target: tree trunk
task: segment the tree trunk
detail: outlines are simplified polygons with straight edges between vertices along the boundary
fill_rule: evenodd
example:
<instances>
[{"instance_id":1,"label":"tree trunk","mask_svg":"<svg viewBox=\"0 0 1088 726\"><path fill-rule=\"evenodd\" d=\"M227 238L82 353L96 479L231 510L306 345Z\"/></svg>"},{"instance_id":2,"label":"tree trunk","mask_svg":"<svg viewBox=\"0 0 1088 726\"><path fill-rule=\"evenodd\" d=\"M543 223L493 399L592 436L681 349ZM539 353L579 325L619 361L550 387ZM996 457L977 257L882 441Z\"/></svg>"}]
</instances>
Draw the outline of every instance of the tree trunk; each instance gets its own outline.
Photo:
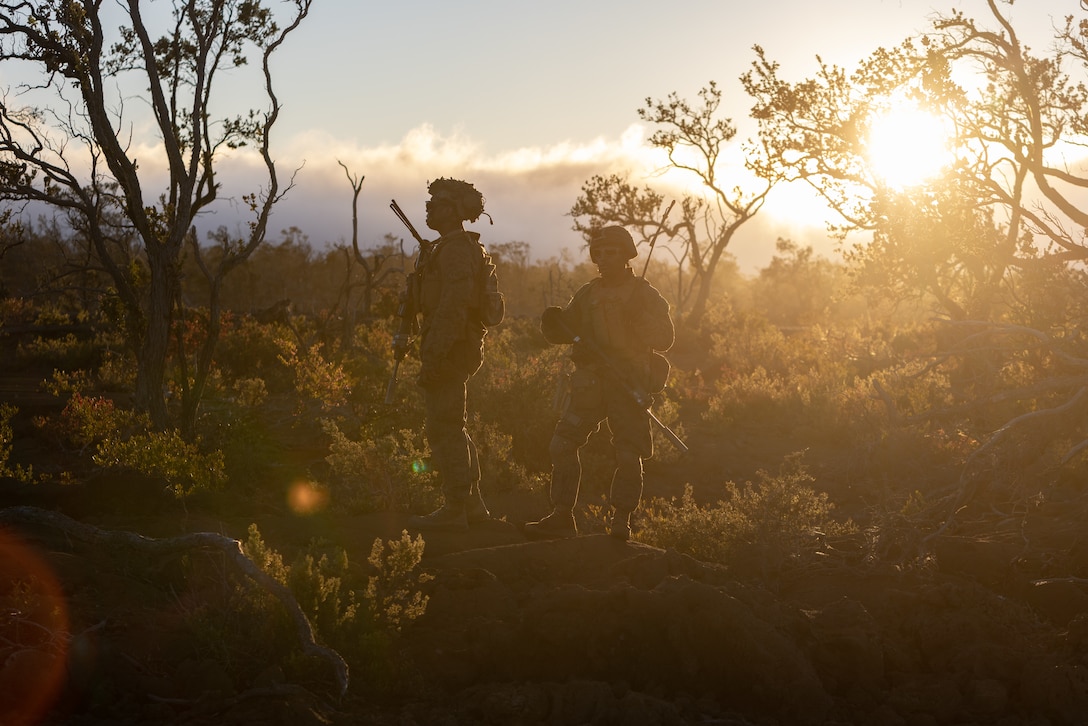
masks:
<instances>
[{"instance_id":1,"label":"tree trunk","mask_svg":"<svg viewBox=\"0 0 1088 726\"><path fill-rule=\"evenodd\" d=\"M704 274L700 279L696 288L695 296L690 310L686 317L686 325L690 328L694 328L698 327L705 313L712 286L712 280L710 274Z\"/></svg>"},{"instance_id":2,"label":"tree trunk","mask_svg":"<svg viewBox=\"0 0 1088 726\"><path fill-rule=\"evenodd\" d=\"M192 387L187 390L182 402L182 414L181 427L183 437L190 441L195 438L200 406L212 367L214 354L221 332L221 278L217 278L212 281L209 300L208 326L205 339L199 348Z\"/></svg>"},{"instance_id":3,"label":"tree trunk","mask_svg":"<svg viewBox=\"0 0 1088 726\"><path fill-rule=\"evenodd\" d=\"M148 254L151 278L145 336L138 354L138 366L135 395L136 409L149 413L154 428L163 429L168 425L169 420L164 389L166 364L169 346L169 336L172 322L174 291L176 285L175 268L164 252L155 253L150 249Z\"/></svg>"}]
</instances>

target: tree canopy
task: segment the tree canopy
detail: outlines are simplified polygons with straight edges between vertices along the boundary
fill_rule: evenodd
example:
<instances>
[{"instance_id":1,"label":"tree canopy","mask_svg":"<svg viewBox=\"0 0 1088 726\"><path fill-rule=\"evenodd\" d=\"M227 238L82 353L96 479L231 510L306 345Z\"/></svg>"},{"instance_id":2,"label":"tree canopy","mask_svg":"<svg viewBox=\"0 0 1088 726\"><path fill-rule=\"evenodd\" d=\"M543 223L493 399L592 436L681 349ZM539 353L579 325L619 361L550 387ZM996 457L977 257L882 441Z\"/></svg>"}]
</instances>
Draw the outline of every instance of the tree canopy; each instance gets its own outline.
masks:
<instances>
[{"instance_id":1,"label":"tree canopy","mask_svg":"<svg viewBox=\"0 0 1088 726\"><path fill-rule=\"evenodd\" d=\"M97 0L81 3L62 0L5 1L0 18L0 64L26 63L38 69L38 81L26 84L0 108L0 200L17 203L40 202L64 213L71 228L85 239L94 260L107 274L112 288L102 293L117 297L131 337L129 341L140 363L135 394L137 404L162 427L168 418L162 389L171 322L178 292L178 264L197 215L221 198L218 164L225 150L253 144L264 161L268 185L242 194L251 214L248 233L234 244L215 269L204 268L215 290L224 276L263 241L271 208L286 191L269 152L270 134L280 110L273 88L269 59L307 15L312 0L290 0L283 27L268 4L252 0L196 0L174 3L166 17L135 0L112 6ZM216 94L222 73L255 60L259 63L267 107L217 116L222 100ZM160 190L135 154L137 143L150 143L167 166L166 186ZM151 139L134 139L133 132L149 109L156 135ZM136 87L147 103L131 103L122 89Z\"/></svg>"}]
</instances>

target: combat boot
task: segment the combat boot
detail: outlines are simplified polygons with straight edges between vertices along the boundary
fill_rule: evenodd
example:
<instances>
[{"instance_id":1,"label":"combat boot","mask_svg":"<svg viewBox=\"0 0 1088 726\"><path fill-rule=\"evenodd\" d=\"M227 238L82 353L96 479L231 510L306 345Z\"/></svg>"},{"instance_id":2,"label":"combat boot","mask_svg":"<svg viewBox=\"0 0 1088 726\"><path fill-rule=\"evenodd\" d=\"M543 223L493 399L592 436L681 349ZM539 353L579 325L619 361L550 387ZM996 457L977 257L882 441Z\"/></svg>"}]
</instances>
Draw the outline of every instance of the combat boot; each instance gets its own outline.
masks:
<instances>
[{"instance_id":1,"label":"combat boot","mask_svg":"<svg viewBox=\"0 0 1088 726\"><path fill-rule=\"evenodd\" d=\"M611 521L609 525L609 534L614 538L623 541L628 541L631 536L631 528L630 524L631 512L624 510L614 509Z\"/></svg>"},{"instance_id":2,"label":"combat boot","mask_svg":"<svg viewBox=\"0 0 1088 726\"><path fill-rule=\"evenodd\" d=\"M531 539L553 539L575 537L578 533L573 510L565 509L554 509L550 514L538 521L527 523L524 528L525 535Z\"/></svg>"},{"instance_id":3,"label":"combat boot","mask_svg":"<svg viewBox=\"0 0 1088 726\"><path fill-rule=\"evenodd\" d=\"M409 524L418 529L428 531L441 531L464 532L468 530L468 519L464 503L451 504L447 503L426 516L412 516Z\"/></svg>"}]
</instances>

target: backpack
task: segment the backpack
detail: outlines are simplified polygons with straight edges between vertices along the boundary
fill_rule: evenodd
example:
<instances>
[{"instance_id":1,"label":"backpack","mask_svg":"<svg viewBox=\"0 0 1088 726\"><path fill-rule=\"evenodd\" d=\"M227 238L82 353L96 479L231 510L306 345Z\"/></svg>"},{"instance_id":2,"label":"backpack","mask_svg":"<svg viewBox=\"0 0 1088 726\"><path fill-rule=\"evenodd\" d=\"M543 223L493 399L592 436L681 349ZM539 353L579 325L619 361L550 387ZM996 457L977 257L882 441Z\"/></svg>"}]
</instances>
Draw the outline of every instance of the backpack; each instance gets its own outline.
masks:
<instances>
[{"instance_id":1,"label":"backpack","mask_svg":"<svg viewBox=\"0 0 1088 726\"><path fill-rule=\"evenodd\" d=\"M498 288L497 269L489 253L481 247L483 259L477 286L478 290L477 311L480 322L486 327L492 327L501 323L505 315L505 299L503 294Z\"/></svg>"}]
</instances>

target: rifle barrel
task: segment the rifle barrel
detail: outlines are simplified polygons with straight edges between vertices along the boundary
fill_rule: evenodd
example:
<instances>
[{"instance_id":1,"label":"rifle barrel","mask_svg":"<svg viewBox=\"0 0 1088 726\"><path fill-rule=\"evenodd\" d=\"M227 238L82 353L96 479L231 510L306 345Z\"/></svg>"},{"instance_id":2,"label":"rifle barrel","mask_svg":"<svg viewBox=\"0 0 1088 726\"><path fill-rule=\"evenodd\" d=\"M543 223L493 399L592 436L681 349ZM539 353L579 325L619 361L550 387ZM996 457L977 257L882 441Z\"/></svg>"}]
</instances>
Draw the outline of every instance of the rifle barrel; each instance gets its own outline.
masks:
<instances>
[{"instance_id":1,"label":"rifle barrel","mask_svg":"<svg viewBox=\"0 0 1088 726\"><path fill-rule=\"evenodd\" d=\"M394 213L410 232L416 241L420 244L422 249L427 243L421 236L414 227L411 222L395 200L391 200L390 207Z\"/></svg>"},{"instance_id":2,"label":"rifle barrel","mask_svg":"<svg viewBox=\"0 0 1088 726\"><path fill-rule=\"evenodd\" d=\"M395 402L395 391L397 383L397 377L400 363L400 359L395 359L394 366L391 377L387 384L384 402L387 406Z\"/></svg>"},{"instance_id":3,"label":"rifle barrel","mask_svg":"<svg viewBox=\"0 0 1088 726\"><path fill-rule=\"evenodd\" d=\"M662 219L649 244L649 248L642 273L641 277L645 278L651 256L653 252L656 240L665 224L675 203L673 198L664 213Z\"/></svg>"},{"instance_id":4,"label":"rifle barrel","mask_svg":"<svg viewBox=\"0 0 1088 726\"><path fill-rule=\"evenodd\" d=\"M670 428L657 418L653 411L647 408L646 411L652 421L656 424L669 440L675 446L683 453L687 453L689 448Z\"/></svg>"}]
</instances>

